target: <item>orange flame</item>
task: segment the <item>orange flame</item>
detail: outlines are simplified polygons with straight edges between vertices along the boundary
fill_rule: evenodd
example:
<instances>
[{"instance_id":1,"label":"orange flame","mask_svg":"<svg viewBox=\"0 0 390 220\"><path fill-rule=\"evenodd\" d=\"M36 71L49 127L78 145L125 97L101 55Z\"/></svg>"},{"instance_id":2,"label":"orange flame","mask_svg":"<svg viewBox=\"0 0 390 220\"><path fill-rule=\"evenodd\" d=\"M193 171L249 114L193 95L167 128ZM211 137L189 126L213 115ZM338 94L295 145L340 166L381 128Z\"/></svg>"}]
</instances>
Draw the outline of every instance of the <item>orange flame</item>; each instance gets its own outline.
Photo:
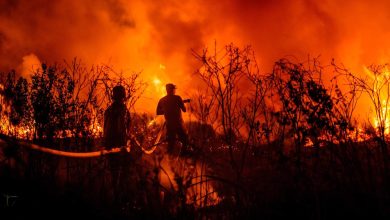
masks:
<instances>
[{"instance_id":1,"label":"orange flame","mask_svg":"<svg viewBox=\"0 0 390 220\"><path fill-rule=\"evenodd\" d=\"M386 66L380 73L374 73L366 67L364 67L364 72L372 79L374 83L372 84L373 88L372 88L374 93L379 93L377 98L379 99L377 105L379 106L373 106L374 109L379 108L372 116L371 115L374 128L378 129L382 126L386 135L390 134L390 96L389 91L385 88L390 88L390 72Z\"/></svg>"}]
</instances>

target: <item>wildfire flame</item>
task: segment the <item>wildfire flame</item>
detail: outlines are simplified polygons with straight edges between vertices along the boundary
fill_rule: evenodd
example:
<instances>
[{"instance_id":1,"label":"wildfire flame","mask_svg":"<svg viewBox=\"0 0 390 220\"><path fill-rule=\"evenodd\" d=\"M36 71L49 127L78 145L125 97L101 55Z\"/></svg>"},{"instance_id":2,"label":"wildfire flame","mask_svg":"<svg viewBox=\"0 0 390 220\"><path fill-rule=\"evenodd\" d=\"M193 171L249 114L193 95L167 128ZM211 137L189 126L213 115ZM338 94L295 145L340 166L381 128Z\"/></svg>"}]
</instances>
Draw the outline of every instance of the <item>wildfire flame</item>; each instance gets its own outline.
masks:
<instances>
[{"instance_id":1,"label":"wildfire flame","mask_svg":"<svg viewBox=\"0 0 390 220\"><path fill-rule=\"evenodd\" d=\"M0 86L0 133L6 135L12 136L20 139L31 140L34 138L35 130L34 125L35 121L30 125L13 125L10 121L11 106L9 102L6 101L3 94L4 87L1 83ZM89 132L91 133L93 137L101 137L103 132L103 128L97 119L96 111L93 111L92 114L94 119L88 128ZM66 130L56 133L55 136L57 138L67 137L71 137L75 133L70 130Z\"/></svg>"},{"instance_id":2,"label":"wildfire flame","mask_svg":"<svg viewBox=\"0 0 390 220\"><path fill-rule=\"evenodd\" d=\"M382 117L381 115L383 121L384 129L385 134L389 134L390 132L390 117L389 119L390 113L390 109L387 103L386 104L386 100L382 100L382 106L381 111ZM374 115L373 118L373 123L374 127L378 129L381 125L380 126L380 121L376 115Z\"/></svg>"},{"instance_id":3,"label":"wildfire flame","mask_svg":"<svg viewBox=\"0 0 390 220\"><path fill-rule=\"evenodd\" d=\"M156 87L159 86L160 86L161 82L158 78L155 78L153 81L153 82Z\"/></svg>"},{"instance_id":4,"label":"wildfire flame","mask_svg":"<svg viewBox=\"0 0 390 220\"><path fill-rule=\"evenodd\" d=\"M374 128L379 129L383 126L384 132L386 135L390 134L390 96L389 91L385 88L390 88L390 72L388 68L384 67L379 73L371 71L368 67L364 67L364 72L369 76L371 80L373 80L372 88L374 93L378 93L378 101L377 106L373 106L374 110L376 107L377 109L372 116L371 115Z\"/></svg>"},{"instance_id":5,"label":"wildfire flame","mask_svg":"<svg viewBox=\"0 0 390 220\"><path fill-rule=\"evenodd\" d=\"M155 78L152 80L154 87L155 90L159 97L163 97L165 94L165 89L164 85L163 85L161 80L157 77L153 77Z\"/></svg>"},{"instance_id":6,"label":"wildfire flame","mask_svg":"<svg viewBox=\"0 0 390 220\"><path fill-rule=\"evenodd\" d=\"M91 132L93 137L101 137L103 133L103 128L97 120L95 120L94 123L91 124L89 128L89 129Z\"/></svg>"}]
</instances>

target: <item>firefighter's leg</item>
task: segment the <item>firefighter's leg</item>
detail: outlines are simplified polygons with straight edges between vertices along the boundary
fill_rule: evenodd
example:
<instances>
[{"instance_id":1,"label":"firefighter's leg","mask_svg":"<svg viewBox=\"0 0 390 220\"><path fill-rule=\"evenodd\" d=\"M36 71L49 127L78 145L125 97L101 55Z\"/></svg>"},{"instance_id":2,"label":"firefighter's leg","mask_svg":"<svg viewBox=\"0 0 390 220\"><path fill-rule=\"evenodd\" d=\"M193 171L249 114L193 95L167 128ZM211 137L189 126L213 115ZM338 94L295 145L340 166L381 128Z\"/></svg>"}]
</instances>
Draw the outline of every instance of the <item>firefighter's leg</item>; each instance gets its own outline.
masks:
<instances>
[{"instance_id":1,"label":"firefighter's leg","mask_svg":"<svg viewBox=\"0 0 390 220\"><path fill-rule=\"evenodd\" d=\"M170 154L174 153L175 142L176 136L176 132L172 129L167 128L167 141L168 143L167 152Z\"/></svg>"},{"instance_id":2,"label":"firefighter's leg","mask_svg":"<svg viewBox=\"0 0 390 220\"><path fill-rule=\"evenodd\" d=\"M188 140L188 136L186 132L186 131L183 126L180 126L178 130L177 131L178 136L180 141L182 144L183 149L181 150L187 149L188 147L189 142Z\"/></svg>"}]
</instances>

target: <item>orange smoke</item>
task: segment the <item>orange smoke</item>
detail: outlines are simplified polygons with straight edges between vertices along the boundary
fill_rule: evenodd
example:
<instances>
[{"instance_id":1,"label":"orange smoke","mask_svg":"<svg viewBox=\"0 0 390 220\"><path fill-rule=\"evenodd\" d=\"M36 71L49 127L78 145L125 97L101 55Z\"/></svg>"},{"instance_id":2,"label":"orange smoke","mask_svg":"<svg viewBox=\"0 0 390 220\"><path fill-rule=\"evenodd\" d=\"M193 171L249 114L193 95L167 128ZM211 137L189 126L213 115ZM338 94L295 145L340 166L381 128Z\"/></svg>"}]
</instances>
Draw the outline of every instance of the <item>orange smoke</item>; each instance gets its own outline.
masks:
<instances>
[{"instance_id":1,"label":"orange smoke","mask_svg":"<svg viewBox=\"0 0 390 220\"><path fill-rule=\"evenodd\" d=\"M315 56L321 55L322 63L329 63L332 57L343 63L354 72L362 72L364 66L374 63L382 63L388 61L390 54L390 35L388 14L387 10L390 6L390 1L369 1L349 0L345 1L327 0L323 1L307 0L290 1L286 0L275 1L235 0L208 1L202 0L177 1L171 0L156 1L94 0L60 0L56 1L46 0L0 0L0 70L5 71L14 68L20 68L23 75L31 64L22 58L37 58L35 63L46 62L52 63L70 59L76 56L88 64L109 64L124 72L142 71L144 80L150 85L140 103L141 110L151 110L146 103L157 102L160 95L152 81L157 77L163 85L168 82L175 82L181 88L196 88L200 82L192 74L199 65L191 54L191 49L198 51L207 46L212 47L215 40L220 47L231 42L240 45L252 44L260 65L264 72L270 71L274 61L284 56L293 56L299 60L306 59L308 54ZM161 69L161 63L165 68Z\"/></svg>"}]
</instances>

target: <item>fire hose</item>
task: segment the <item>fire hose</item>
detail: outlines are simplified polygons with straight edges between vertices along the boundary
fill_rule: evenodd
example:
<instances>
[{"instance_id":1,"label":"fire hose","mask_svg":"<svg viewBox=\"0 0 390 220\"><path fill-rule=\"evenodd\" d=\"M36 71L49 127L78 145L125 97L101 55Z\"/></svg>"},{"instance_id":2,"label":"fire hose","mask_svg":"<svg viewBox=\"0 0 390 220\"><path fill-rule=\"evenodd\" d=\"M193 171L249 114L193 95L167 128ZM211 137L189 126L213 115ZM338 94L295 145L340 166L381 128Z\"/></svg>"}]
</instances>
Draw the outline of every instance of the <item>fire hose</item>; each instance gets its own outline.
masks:
<instances>
[{"instance_id":1,"label":"fire hose","mask_svg":"<svg viewBox=\"0 0 390 220\"><path fill-rule=\"evenodd\" d=\"M161 137L165 126L165 121L162 127L161 125L161 127L159 133L158 132L157 137L154 143L149 150L144 148L139 142L136 138L137 137L133 137L133 139L136 143L141 149L145 154L152 154L156 149L158 145L162 143L163 142L160 142Z\"/></svg>"},{"instance_id":2,"label":"fire hose","mask_svg":"<svg viewBox=\"0 0 390 220\"><path fill-rule=\"evenodd\" d=\"M66 157L79 158L86 158L97 157L105 155L118 153L124 150L130 153L130 149L132 147L128 145L126 146L113 148L109 150L104 149L99 151L87 152L73 152L58 150L41 146L36 144L30 143L23 141L18 140L18 145L38 151L54 155ZM148 147L151 149L144 148L141 143L134 137L134 141L141 149L145 154L151 154L156 150L157 146L161 144L160 140L165 126L165 122L161 127L156 139L153 145ZM2 137L0 139L0 144L4 144L8 142L4 140L6 138Z\"/></svg>"},{"instance_id":3,"label":"fire hose","mask_svg":"<svg viewBox=\"0 0 390 220\"><path fill-rule=\"evenodd\" d=\"M41 146L39 145L18 140L18 145L32 149L38 151L54 155L77 158L85 158L98 157L104 155L118 153L124 150L130 153L131 144L129 144L129 140L127 146L113 148L108 150L104 149L99 151L87 152L73 152L58 150ZM138 145L145 154L152 154L156 150L157 146L161 144L160 140L165 126L165 122L160 128L155 141L153 145L149 146L150 149L145 148L137 139L136 137L132 136L132 140ZM0 143L2 144L6 143L3 137L0 137ZM182 101L185 103L189 103L191 99L187 99Z\"/></svg>"}]
</instances>

